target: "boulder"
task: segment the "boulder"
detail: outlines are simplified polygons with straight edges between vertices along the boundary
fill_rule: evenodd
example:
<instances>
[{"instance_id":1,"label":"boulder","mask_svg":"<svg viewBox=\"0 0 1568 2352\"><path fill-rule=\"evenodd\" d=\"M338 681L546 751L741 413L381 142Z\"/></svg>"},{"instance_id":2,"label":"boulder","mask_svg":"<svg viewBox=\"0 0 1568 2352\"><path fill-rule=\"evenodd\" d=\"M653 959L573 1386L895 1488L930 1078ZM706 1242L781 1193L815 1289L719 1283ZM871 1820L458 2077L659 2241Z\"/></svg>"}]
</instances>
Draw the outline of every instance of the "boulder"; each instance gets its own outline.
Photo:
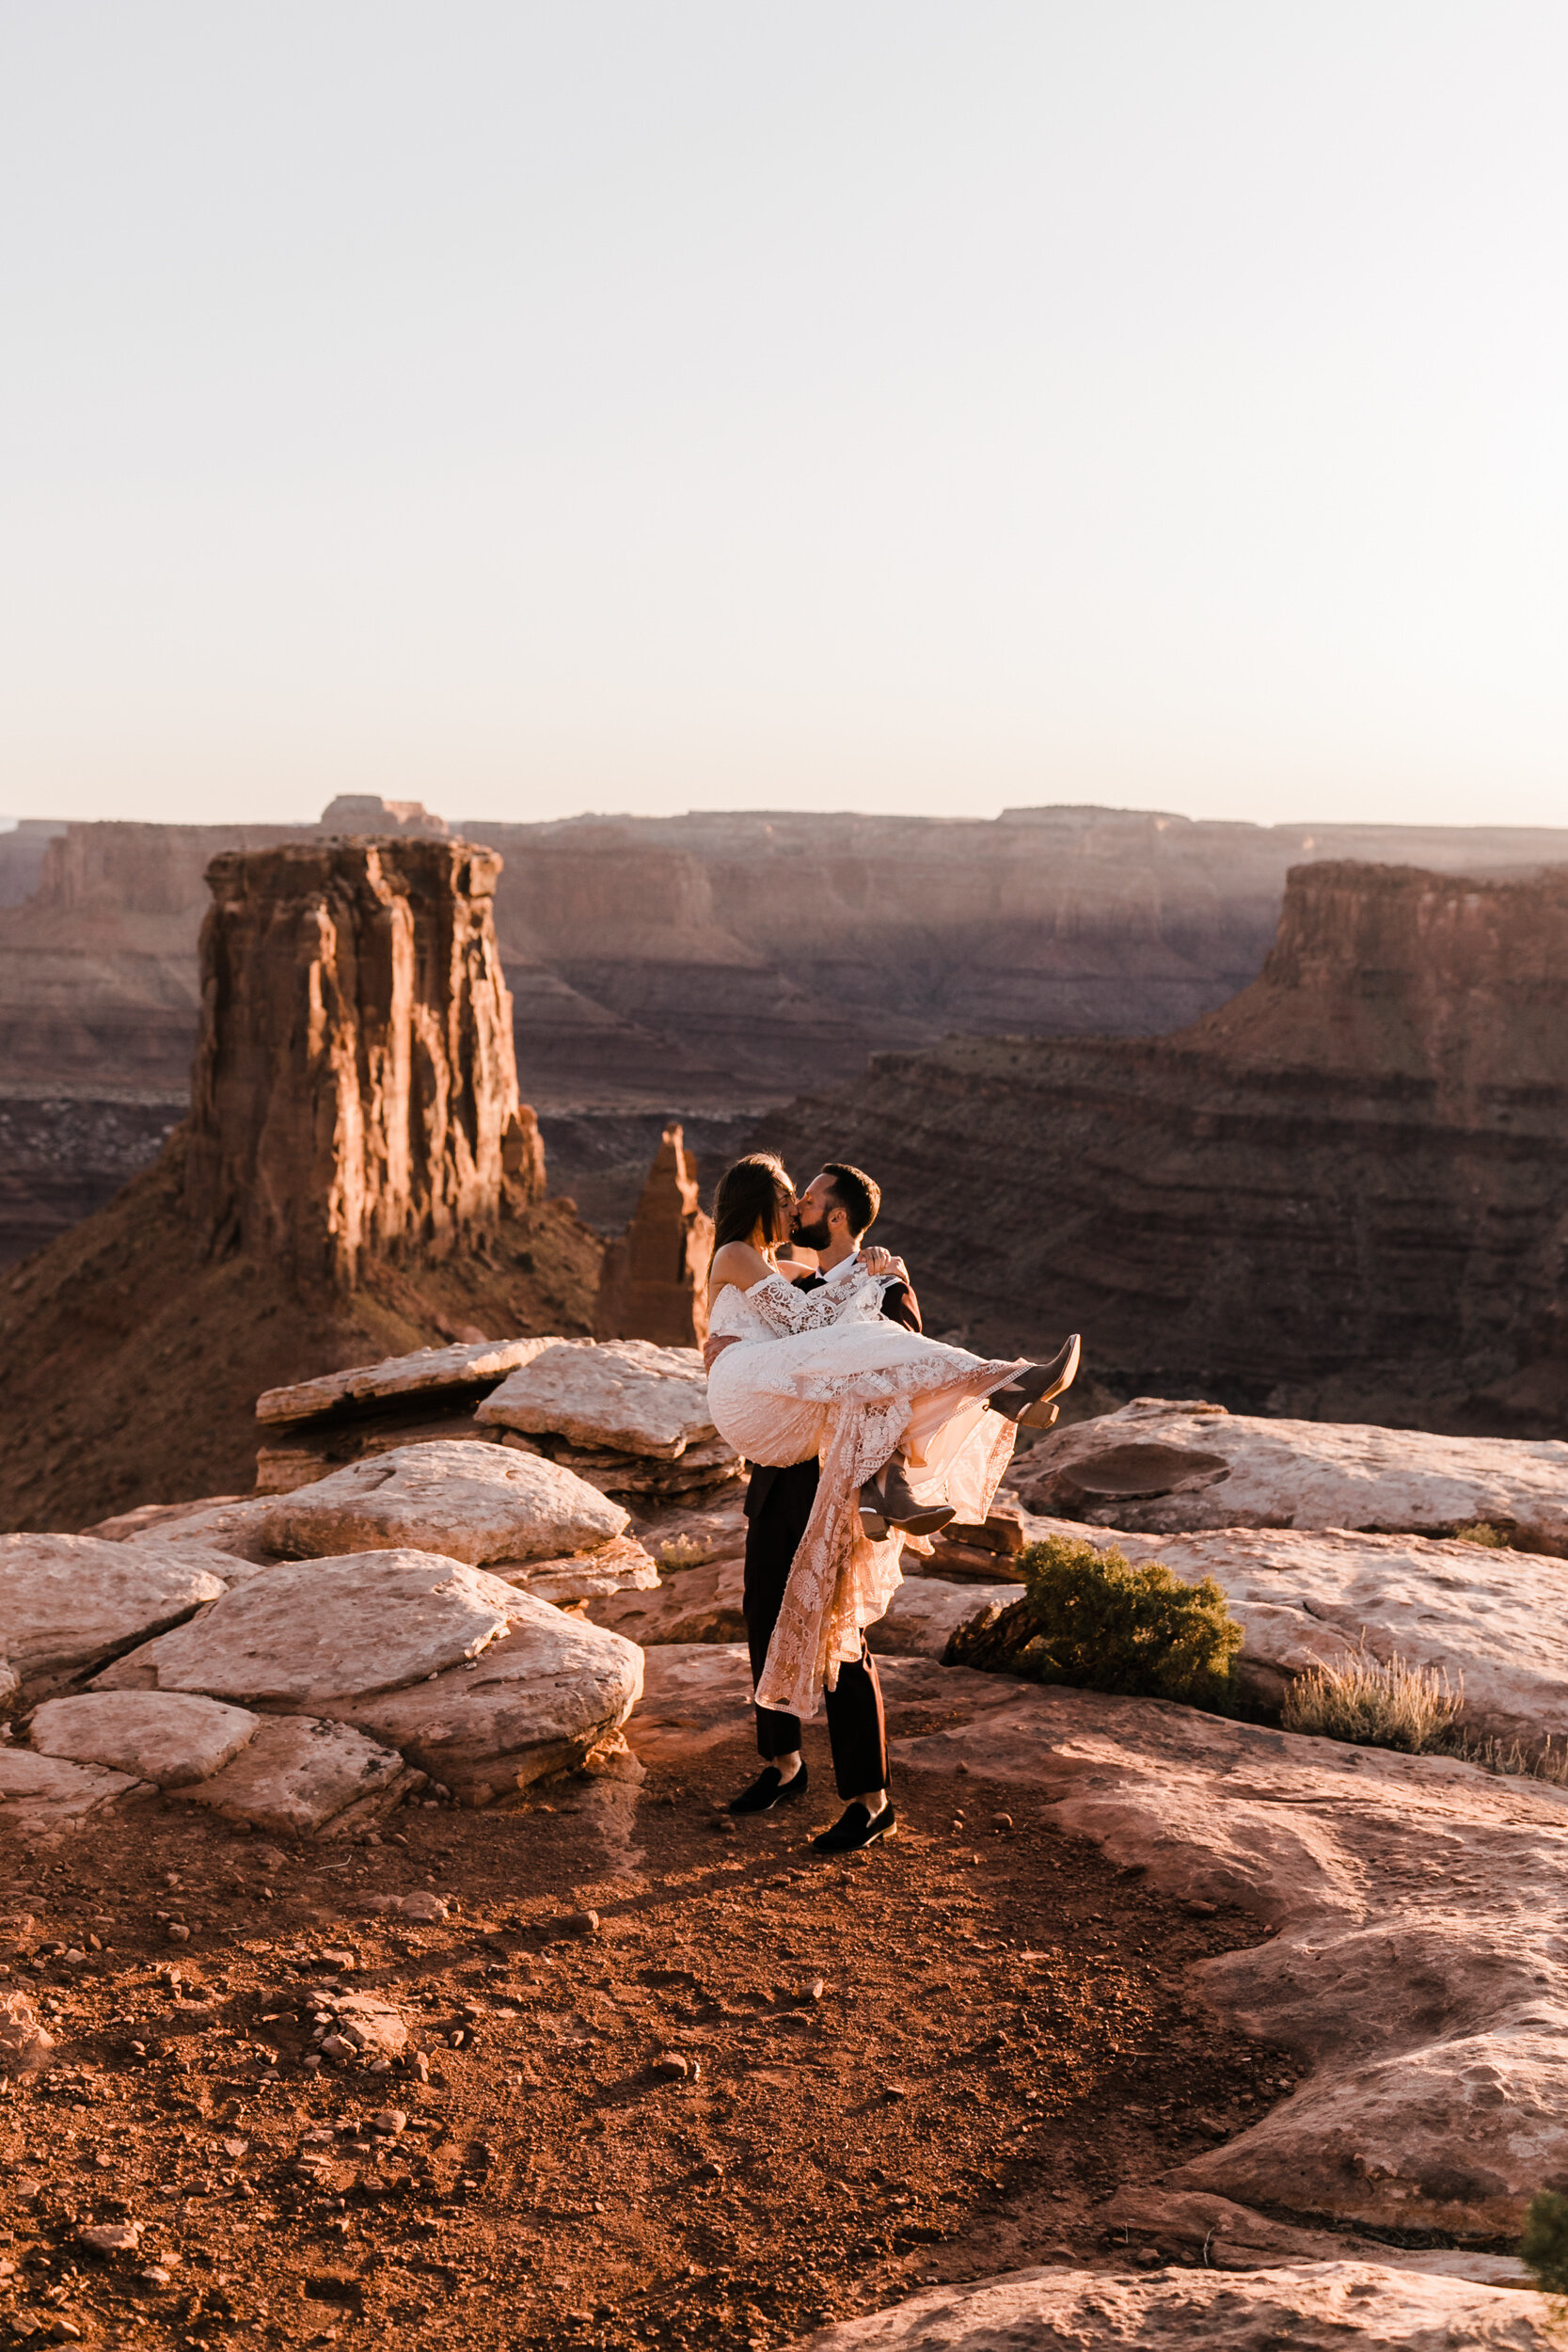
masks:
<instances>
[{"instance_id":1,"label":"boulder","mask_svg":"<svg viewBox=\"0 0 1568 2352\"><path fill-rule=\"evenodd\" d=\"M1031 1510L1140 1533L1185 1532L1227 1527L1336 1529L1449 1536L1460 1527L1482 1522L1504 1535L1516 1549L1568 1556L1568 1441L1453 1438L1381 1426L1233 1416L1218 1406L1140 1397L1121 1410L1055 1431L1015 1464L1010 1482Z\"/></svg>"},{"instance_id":2,"label":"boulder","mask_svg":"<svg viewBox=\"0 0 1568 2352\"><path fill-rule=\"evenodd\" d=\"M1052 1533L1120 1549L1134 1562L1158 1559L1189 1582L1212 1576L1244 1630L1243 1683L1252 1700L1276 1706L1290 1679L1321 1661L1339 1662L1363 1646L1375 1657L1443 1669L1465 1696L1464 1725L1475 1735L1538 1745L1546 1734L1568 1740L1568 1569L1554 1558L1414 1536L1242 1529L1158 1537L1031 1518L1031 1535Z\"/></svg>"},{"instance_id":3,"label":"boulder","mask_svg":"<svg viewBox=\"0 0 1568 2352\"><path fill-rule=\"evenodd\" d=\"M255 1406L257 1421L268 1428L289 1425L379 1400L450 1393L461 1396L486 1384L492 1386L545 1350L561 1343L553 1337L540 1337L428 1347L372 1364L321 1375L300 1384L262 1391Z\"/></svg>"},{"instance_id":4,"label":"boulder","mask_svg":"<svg viewBox=\"0 0 1568 2352\"><path fill-rule=\"evenodd\" d=\"M214 1497L183 1506L150 1506L147 1523L110 1537L139 1556L147 1551L208 1567L230 1582L241 1580L261 1565L271 1565L276 1556L263 1540L262 1530L272 1503L255 1496L243 1498ZM124 1515L124 1521L103 1523L108 1529L143 1517L139 1513Z\"/></svg>"},{"instance_id":5,"label":"boulder","mask_svg":"<svg viewBox=\"0 0 1568 2352\"><path fill-rule=\"evenodd\" d=\"M838 2323L810 2336L801 2352L1118 2352L1135 2343L1141 2352L1272 2352L1286 2344L1300 2352L1548 2352L1560 2341L1548 2303L1536 2295L1397 2269L1385 2263L1329 2261L1253 2269L1245 2274L1164 2269L1146 2276L1048 2266L929 2290L892 2309Z\"/></svg>"},{"instance_id":6,"label":"boulder","mask_svg":"<svg viewBox=\"0 0 1568 2352\"><path fill-rule=\"evenodd\" d=\"M183 1692L125 1692L83 1694L47 1701L33 1713L27 1736L39 1754L104 1766L168 1789L201 1781L219 1772L247 1745L260 1719L243 1708Z\"/></svg>"},{"instance_id":7,"label":"boulder","mask_svg":"<svg viewBox=\"0 0 1568 2352\"><path fill-rule=\"evenodd\" d=\"M906 1741L905 1762L923 1772L968 1772L1042 1791L1055 1824L1177 1897L1237 1908L1265 1928L1265 1940L1198 1963L1191 1981L1225 2031L1268 2038L1308 2057L1312 2071L1293 2094L1261 2119L1163 2177L1164 2186L1410 2236L1516 2237L1528 2200L1543 2183L1568 2176L1568 1954L1562 1888L1568 1877L1568 1791L1532 1779L1493 1776L1471 1765L1294 1736L1158 1702L1112 1698L894 1659L883 1668L891 1713L924 1692L956 1717L951 1728Z\"/></svg>"},{"instance_id":8,"label":"boulder","mask_svg":"<svg viewBox=\"0 0 1568 2352\"><path fill-rule=\"evenodd\" d=\"M371 1826L423 1783L424 1775L407 1766L401 1755L343 1724L299 1716L261 1718L254 1737L223 1771L179 1792L185 1799L211 1807L226 1819L274 1835L348 1836Z\"/></svg>"},{"instance_id":9,"label":"boulder","mask_svg":"<svg viewBox=\"0 0 1568 2352\"><path fill-rule=\"evenodd\" d=\"M697 1349L662 1347L640 1340L616 1340L591 1346L552 1347L509 1376L477 1409L482 1423L531 1433L555 1433L579 1445L675 1461L689 1445L710 1442L717 1435L707 1404L706 1379Z\"/></svg>"},{"instance_id":10,"label":"boulder","mask_svg":"<svg viewBox=\"0 0 1568 2352\"><path fill-rule=\"evenodd\" d=\"M393 1747L469 1805L483 1806L525 1788L537 1778L577 1767L624 1724L642 1690L642 1654L635 1645L527 1595L507 1590L513 1625L478 1660L409 1688L330 1703L321 1710Z\"/></svg>"},{"instance_id":11,"label":"boulder","mask_svg":"<svg viewBox=\"0 0 1568 2352\"><path fill-rule=\"evenodd\" d=\"M628 1513L574 1474L541 1457L496 1445L455 1441L417 1445L355 1463L270 1505L261 1533L273 1550L297 1557L415 1546L477 1565L498 1559L549 1559L606 1544L626 1532Z\"/></svg>"},{"instance_id":12,"label":"boulder","mask_svg":"<svg viewBox=\"0 0 1568 2352\"><path fill-rule=\"evenodd\" d=\"M282 1710L325 1710L325 1701L399 1688L475 1658L503 1632L522 1597L505 1583L453 1559L404 1549L371 1551L279 1566L232 1590L202 1617L133 1654L93 1685L98 1689L135 1688L132 1677L150 1671L156 1690L198 1692Z\"/></svg>"},{"instance_id":13,"label":"boulder","mask_svg":"<svg viewBox=\"0 0 1568 2352\"><path fill-rule=\"evenodd\" d=\"M610 1596L657 1589L660 1581L658 1569L645 1549L633 1538L622 1536L598 1549L548 1560L491 1563L489 1572L558 1607Z\"/></svg>"},{"instance_id":14,"label":"boulder","mask_svg":"<svg viewBox=\"0 0 1568 2352\"><path fill-rule=\"evenodd\" d=\"M135 1549L80 1535L16 1534L0 1537L0 1618L9 1667L34 1699L179 1622L226 1591L225 1583L204 1565L195 1565L153 1543Z\"/></svg>"},{"instance_id":15,"label":"boulder","mask_svg":"<svg viewBox=\"0 0 1568 2352\"><path fill-rule=\"evenodd\" d=\"M131 1791L145 1786L127 1773L42 1755L6 1742L0 1745L0 1797L5 1821L30 1827L59 1826L107 1807Z\"/></svg>"}]
</instances>

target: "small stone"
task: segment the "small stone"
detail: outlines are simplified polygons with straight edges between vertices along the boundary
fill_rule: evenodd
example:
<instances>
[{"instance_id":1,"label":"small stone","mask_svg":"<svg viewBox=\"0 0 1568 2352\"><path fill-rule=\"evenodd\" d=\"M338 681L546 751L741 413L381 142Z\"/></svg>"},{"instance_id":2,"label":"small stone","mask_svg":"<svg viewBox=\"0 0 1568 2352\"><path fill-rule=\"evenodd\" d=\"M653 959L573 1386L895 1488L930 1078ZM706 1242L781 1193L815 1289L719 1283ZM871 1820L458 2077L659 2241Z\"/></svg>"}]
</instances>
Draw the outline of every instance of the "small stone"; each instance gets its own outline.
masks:
<instances>
[{"instance_id":1,"label":"small stone","mask_svg":"<svg viewBox=\"0 0 1568 2352\"><path fill-rule=\"evenodd\" d=\"M1190 1916L1201 1918L1210 1918L1217 1916L1218 1907L1214 1902L1196 1899L1186 1900L1183 1907Z\"/></svg>"},{"instance_id":2,"label":"small stone","mask_svg":"<svg viewBox=\"0 0 1568 2352\"><path fill-rule=\"evenodd\" d=\"M397 1906L403 1917L414 1924L428 1925L441 1924L448 1918L449 1913L447 1903L436 1894L422 1891L404 1896Z\"/></svg>"},{"instance_id":3,"label":"small stone","mask_svg":"<svg viewBox=\"0 0 1568 2352\"><path fill-rule=\"evenodd\" d=\"M136 2250L141 2228L136 2223L101 2225L86 2228L79 2232L79 2242L89 2249L103 2254L133 2252Z\"/></svg>"},{"instance_id":4,"label":"small stone","mask_svg":"<svg viewBox=\"0 0 1568 2352\"><path fill-rule=\"evenodd\" d=\"M166 1936L167 1940L177 1943L188 1942L190 1935L190 1928L177 1921L169 1921L166 1927Z\"/></svg>"},{"instance_id":5,"label":"small stone","mask_svg":"<svg viewBox=\"0 0 1568 2352\"><path fill-rule=\"evenodd\" d=\"M389 2107L375 2113L370 2119L371 2127L374 2132L389 2137L395 2137L403 2133L409 2120L405 2111Z\"/></svg>"},{"instance_id":6,"label":"small stone","mask_svg":"<svg viewBox=\"0 0 1568 2352\"><path fill-rule=\"evenodd\" d=\"M684 2055L673 2052L664 2052L655 2060L654 2073L663 2077L673 2079L687 2079L690 2073L690 2064Z\"/></svg>"},{"instance_id":7,"label":"small stone","mask_svg":"<svg viewBox=\"0 0 1568 2352\"><path fill-rule=\"evenodd\" d=\"M334 2032L326 2035L321 2044L321 2056L336 2059L345 2059L356 2055L356 2045L344 2035Z\"/></svg>"},{"instance_id":8,"label":"small stone","mask_svg":"<svg viewBox=\"0 0 1568 2352\"><path fill-rule=\"evenodd\" d=\"M566 1914L562 1923L567 1932L577 1935L593 1935L598 1932L600 1925L599 1915L594 1909Z\"/></svg>"},{"instance_id":9,"label":"small stone","mask_svg":"<svg viewBox=\"0 0 1568 2352\"><path fill-rule=\"evenodd\" d=\"M160 2286L167 2285L170 2280L170 2271L159 2265L152 2264L146 2266L136 2274L141 2281L150 2285Z\"/></svg>"},{"instance_id":10,"label":"small stone","mask_svg":"<svg viewBox=\"0 0 1568 2352\"><path fill-rule=\"evenodd\" d=\"M1013 1817L1008 1812L999 1811L992 1814L992 1826L1000 1831L1010 1831L1014 1825Z\"/></svg>"},{"instance_id":11,"label":"small stone","mask_svg":"<svg viewBox=\"0 0 1568 2352\"><path fill-rule=\"evenodd\" d=\"M805 1988L805 1996L808 2001L818 2002L823 1998L826 1989L824 1980L819 1978L813 1978Z\"/></svg>"},{"instance_id":12,"label":"small stone","mask_svg":"<svg viewBox=\"0 0 1568 2352\"><path fill-rule=\"evenodd\" d=\"M421 2084L428 2084L431 2079L431 2070L428 2058L424 2052L419 2052L414 2056L413 2066L416 2076Z\"/></svg>"}]
</instances>

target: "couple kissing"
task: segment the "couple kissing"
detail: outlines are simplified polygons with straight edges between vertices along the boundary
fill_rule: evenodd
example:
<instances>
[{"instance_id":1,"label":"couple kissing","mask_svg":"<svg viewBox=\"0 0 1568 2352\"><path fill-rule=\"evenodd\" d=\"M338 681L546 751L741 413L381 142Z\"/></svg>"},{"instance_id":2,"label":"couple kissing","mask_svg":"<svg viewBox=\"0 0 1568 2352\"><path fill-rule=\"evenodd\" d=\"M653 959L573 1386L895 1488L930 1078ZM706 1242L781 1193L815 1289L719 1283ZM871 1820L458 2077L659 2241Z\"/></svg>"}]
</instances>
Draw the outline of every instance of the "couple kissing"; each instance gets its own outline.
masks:
<instances>
[{"instance_id":1,"label":"couple kissing","mask_svg":"<svg viewBox=\"0 0 1568 2352\"><path fill-rule=\"evenodd\" d=\"M763 1772L729 1807L735 1813L765 1812L807 1791L800 1731L822 1692L843 1818L813 1844L828 1854L858 1851L894 1833L882 1699L864 1629L883 1615L900 1581L904 1538L987 1517L1022 1425L1050 1425L1079 1365L1076 1335L1047 1363L981 1358L927 1336L904 1263L864 1241L881 1204L876 1182L847 1163L830 1163L800 1196L776 1156L758 1152L733 1164L717 1187L705 1358L712 1419L722 1437L750 1461L744 1601Z\"/></svg>"}]
</instances>

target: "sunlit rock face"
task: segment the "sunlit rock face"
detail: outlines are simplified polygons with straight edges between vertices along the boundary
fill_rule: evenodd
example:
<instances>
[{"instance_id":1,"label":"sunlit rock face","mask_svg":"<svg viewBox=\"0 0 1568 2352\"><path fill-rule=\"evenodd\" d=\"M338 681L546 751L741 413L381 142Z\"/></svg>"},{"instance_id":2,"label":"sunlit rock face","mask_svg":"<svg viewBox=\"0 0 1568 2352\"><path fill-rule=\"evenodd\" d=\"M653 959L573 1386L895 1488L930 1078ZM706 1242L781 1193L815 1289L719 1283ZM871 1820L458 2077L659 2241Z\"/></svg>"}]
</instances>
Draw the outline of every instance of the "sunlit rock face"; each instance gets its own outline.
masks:
<instances>
[{"instance_id":1,"label":"sunlit rock face","mask_svg":"<svg viewBox=\"0 0 1568 2352\"><path fill-rule=\"evenodd\" d=\"M217 856L207 870L214 900L200 936L201 1025L193 1071L185 1204L211 1243L352 1289L369 1262L418 1249L437 1256L476 1237L540 1193L543 1168L531 1114L518 1106L509 994L503 981L492 914L499 858L459 841L415 835L301 842Z\"/></svg>"}]
</instances>

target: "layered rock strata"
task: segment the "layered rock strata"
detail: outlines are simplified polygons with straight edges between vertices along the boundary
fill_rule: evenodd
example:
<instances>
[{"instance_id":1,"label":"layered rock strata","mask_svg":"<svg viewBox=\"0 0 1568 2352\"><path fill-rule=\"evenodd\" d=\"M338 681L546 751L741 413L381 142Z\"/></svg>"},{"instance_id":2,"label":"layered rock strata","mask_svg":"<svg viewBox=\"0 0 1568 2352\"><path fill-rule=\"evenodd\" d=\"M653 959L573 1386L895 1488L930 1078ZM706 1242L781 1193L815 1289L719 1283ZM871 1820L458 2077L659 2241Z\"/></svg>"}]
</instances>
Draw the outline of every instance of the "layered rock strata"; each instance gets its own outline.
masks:
<instances>
[{"instance_id":1,"label":"layered rock strata","mask_svg":"<svg viewBox=\"0 0 1568 2352\"><path fill-rule=\"evenodd\" d=\"M695 1162L687 1153L680 1125L667 1127L626 1236L607 1247L594 1321L595 1337L637 1339L668 1347L700 1346L707 1334L705 1283L713 1248L713 1222L701 1206Z\"/></svg>"},{"instance_id":2,"label":"layered rock strata","mask_svg":"<svg viewBox=\"0 0 1568 2352\"><path fill-rule=\"evenodd\" d=\"M1568 869L1508 882L1340 863L1295 869L1265 973L1231 1004L1159 1041L969 1039L917 1056L881 1056L857 1087L797 1104L756 1135L797 1169L840 1155L869 1168L884 1187L880 1238L907 1254L932 1327L949 1319L984 1347L1043 1346L1081 1328L1091 1371L1118 1388L1208 1396L1316 1419L1411 1422L1447 1429L1557 1436L1568 1423L1568 1340L1560 1277L1568 1232Z\"/></svg>"},{"instance_id":3,"label":"layered rock strata","mask_svg":"<svg viewBox=\"0 0 1568 2352\"><path fill-rule=\"evenodd\" d=\"M438 1257L494 1230L505 1211L522 1212L539 1196L541 1168L532 1116L518 1106L508 993L501 977L491 907L499 861L463 843L416 837L302 844L216 858L208 874L214 899L201 937L202 1027L195 1061L185 1176L187 1211L215 1250L236 1245L249 1256L352 1289L369 1262L418 1249Z\"/></svg>"}]
</instances>

